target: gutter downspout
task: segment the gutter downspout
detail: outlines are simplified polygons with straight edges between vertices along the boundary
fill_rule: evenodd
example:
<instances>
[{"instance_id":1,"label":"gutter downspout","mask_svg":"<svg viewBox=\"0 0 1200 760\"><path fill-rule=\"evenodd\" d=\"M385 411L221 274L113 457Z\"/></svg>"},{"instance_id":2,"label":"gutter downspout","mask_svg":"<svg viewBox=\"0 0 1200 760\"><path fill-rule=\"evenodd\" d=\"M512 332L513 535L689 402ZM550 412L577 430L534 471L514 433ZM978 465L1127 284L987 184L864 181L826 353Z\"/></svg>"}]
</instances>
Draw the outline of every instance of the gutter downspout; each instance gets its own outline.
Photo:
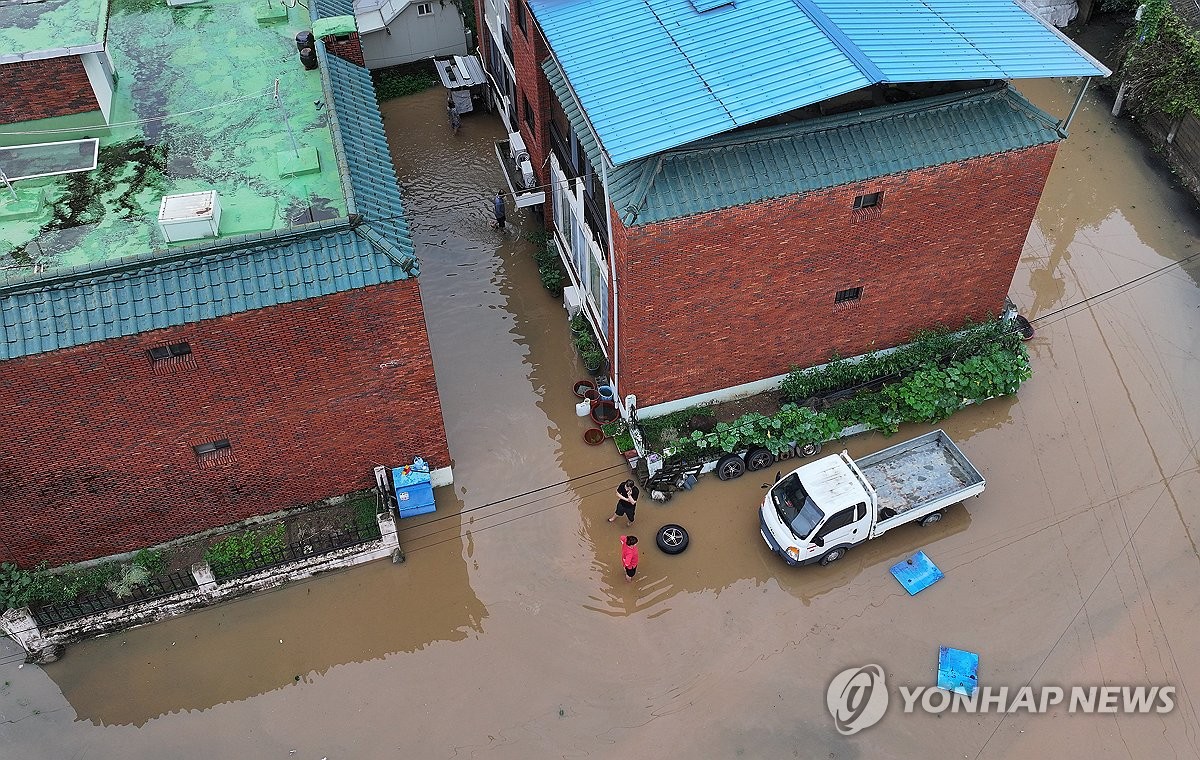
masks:
<instances>
[{"instance_id":1,"label":"gutter downspout","mask_svg":"<svg viewBox=\"0 0 1200 760\"><path fill-rule=\"evenodd\" d=\"M1091 77L1085 77L1083 83L1083 85L1075 100L1070 112L1066 118L1059 123L1059 131L1066 135L1075 116L1081 105L1082 101L1090 83Z\"/></svg>"},{"instance_id":2,"label":"gutter downspout","mask_svg":"<svg viewBox=\"0 0 1200 760\"><path fill-rule=\"evenodd\" d=\"M601 162L602 186L604 190L608 256L611 275L612 323L612 364L610 381L612 386L614 399L620 409L624 407L618 381L619 373L619 310L617 264L615 257L614 241L612 228L611 199L607 178L607 166L609 162L607 155L602 153ZM630 412L628 409L624 409L627 416Z\"/></svg>"}]
</instances>

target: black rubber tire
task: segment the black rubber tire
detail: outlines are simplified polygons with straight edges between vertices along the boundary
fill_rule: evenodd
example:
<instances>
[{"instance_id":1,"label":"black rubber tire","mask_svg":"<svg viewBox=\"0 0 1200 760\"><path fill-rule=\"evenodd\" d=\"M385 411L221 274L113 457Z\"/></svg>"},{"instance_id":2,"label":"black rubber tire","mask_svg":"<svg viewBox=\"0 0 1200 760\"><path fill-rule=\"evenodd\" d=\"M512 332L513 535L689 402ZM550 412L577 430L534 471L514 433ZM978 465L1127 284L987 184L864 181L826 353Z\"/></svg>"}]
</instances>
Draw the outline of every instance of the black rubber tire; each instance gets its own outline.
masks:
<instances>
[{"instance_id":1,"label":"black rubber tire","mask_svg":"<svg viewBox=\"0 0 1200 760\"><path fill-rule=\"evenodd\" d=\"M659 529L656 536L656 543L659 549L669 555L678 555L687 549L690 539L686 529L677 524L666 524Z\"/></svg>"},{"instance_id":2,"label":"black rubber tire","mask_svg":"<svg viewBox=\"0 0 1200 760\"><path fill-rule=\"evenodd\" d=\"M919 520L919 525L922 527L926 527L934 524L940 521L943 516L941 512L934 512L925 516Z\"/></svg>"},{"instance_id":3,"label":"black rubber tire","mask_svg":"<svg viewBox=\"0 0 1200 760\"><path fill-rule=\"evenodd\" d=\"M721 458L718 462L715 470L717 475L720 480L725 481L735 479L743 475L746 470L746 466L741 457L735 454L730 454Z\"/></svg>"},{"instance_id":4,"label":"black rubber tire","mask_svg":"<svg viewBox=\"0 0 1200 760\"><path fill-rule=\"evenodd\" d=\"M763 447L757 447L750 450L745 457L745 467L747 471L757 471L767 468L775 462L775 456L767 449Z\"/></svg>"},{"instance_id":5,"label":"black rubber tire","mask_svg":"<svg viewBox=\"0 0 1200 760\"><path fill-rule=\"evenodd\" d=\"M814 456L820 452L822 447L821 443L810 443L798 444L795 448L796 455L802 458Z\"/></svg>"},{"instance_id":6,"label":"black rubber tire","mask_svg":"<svg viewBox=\"0 0 1200 760\"><path fill-rule=\"evenodd\" d=\"M820 560L820 564L824 566L828 565L842 558L846 554L847 550L845 547L836 547L825 553Z\"/></svg>"}]
</instances>

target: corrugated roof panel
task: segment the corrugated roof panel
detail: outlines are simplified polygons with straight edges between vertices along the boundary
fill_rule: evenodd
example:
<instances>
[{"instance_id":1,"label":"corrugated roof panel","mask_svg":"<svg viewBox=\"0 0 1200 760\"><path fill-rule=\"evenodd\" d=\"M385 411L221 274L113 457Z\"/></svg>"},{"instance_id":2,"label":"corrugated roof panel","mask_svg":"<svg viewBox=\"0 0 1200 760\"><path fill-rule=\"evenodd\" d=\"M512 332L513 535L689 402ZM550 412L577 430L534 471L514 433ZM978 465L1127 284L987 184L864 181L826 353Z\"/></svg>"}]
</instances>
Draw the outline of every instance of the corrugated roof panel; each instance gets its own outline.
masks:
<instances>
[{"instance_id":1,"label":"corrugated roof panel","mask_svg":"<svg viewBox=\"0 0 1200 760\"><path fill-rule=\"evenodd\" d=\"M582 107L614 165L632 161L881 82L951 81L1109 74L1107 69L1012 0L744 0L701 13L687 0L530 0L529 4Z\"/></svg>"},{"instance_id":2,"label":"corrugated roof panel","mask_svg":"<svg viewBox=\"0 0 1200 760\"><path fill-rule=\"evenodd\" d=\"M1002 87L884 107L866 113L842 115L712 138L688 147L617 167L609 174L612 201L627 225L641 225L795 194L1057 141L1061 138L1052 119L1027 102L1011 88Z\"/></svg>"}]
</instances>

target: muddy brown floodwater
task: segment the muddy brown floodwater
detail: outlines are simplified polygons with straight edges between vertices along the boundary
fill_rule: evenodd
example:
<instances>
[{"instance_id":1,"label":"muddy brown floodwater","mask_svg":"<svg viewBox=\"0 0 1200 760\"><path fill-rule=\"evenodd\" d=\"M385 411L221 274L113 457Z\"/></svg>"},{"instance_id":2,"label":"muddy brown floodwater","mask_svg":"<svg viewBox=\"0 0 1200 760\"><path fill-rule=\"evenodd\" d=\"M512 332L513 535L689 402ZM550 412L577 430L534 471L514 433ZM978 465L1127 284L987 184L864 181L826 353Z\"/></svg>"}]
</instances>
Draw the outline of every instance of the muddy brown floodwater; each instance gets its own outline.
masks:
<instances>
[{"instance_id":1,"label":"muddy brown floodwater","mask_svg":"<svg viewBox=\"0 0 1200 760\"><path fill-rule=\"evenodd\" d=\"M1090 95L1062 146L1012 288L1013 299L1038 327L1030 348L1036 375L1018 395L963 411L942 425L987 476L988 490L928 530L906 525L828 567L790 569L764 548L755 512L769 471L723 484L710 476L666 505L642 503L633 532L644 540L637 584L623 583L616 526L607 523L623 464L612 447L586 447L570 387L580 376L561 305L542 290L523 233L535 228L532 218L515 212L510 235L489 230L489 196L499 180L490 143L502 133L494 116L469 114L457 139L448 134L441 91L385 103L385 115L423 267L420 279L455 469L455 486L438 491L438 512L403 525L407 564L376 563L73 647L62 661L43 669L2 665L0 741L4 758L349 758L738 757L869 758L1199 757L1195 698L1200 687L1200 637L1194 624L1200 580L1197 444L1200 434L1196 266L1176 267L1123 290L1110 290L1198 251L1196 209L1102 100ZM850 738L838 734L824 704L827 683L842 668L879 662L893 685L931 685L942 644L978 652L983 686L1173 684L1179 690L1174 711L1164 715L905 715L897 696L881 723ZM888 574L888 566L923 548L947 576L913 598ZM1021 87L1038 104L1060 117L1070 109L1072 82L1045 81ZM692 533L689 551L672 558L654 549L654 531L665 522L682 522ZM872 434L844 442L853 456L875 451L889 441Z\"/></svg>"}]
</instances>

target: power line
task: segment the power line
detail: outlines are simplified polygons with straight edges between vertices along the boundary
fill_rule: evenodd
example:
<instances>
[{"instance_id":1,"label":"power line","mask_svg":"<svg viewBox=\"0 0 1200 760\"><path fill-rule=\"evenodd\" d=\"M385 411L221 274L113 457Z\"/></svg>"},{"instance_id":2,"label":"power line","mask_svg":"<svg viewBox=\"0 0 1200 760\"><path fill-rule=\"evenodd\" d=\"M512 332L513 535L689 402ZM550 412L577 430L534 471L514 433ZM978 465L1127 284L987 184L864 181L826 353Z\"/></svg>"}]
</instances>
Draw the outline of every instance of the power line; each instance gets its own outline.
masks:
<instances>
[{"instance_id":1,"label":"power line","mask_svg":"<svg viewBox=\"0 0 1200 760\"><path fill-rule=\"evenodd\" d=\"M454 519L483 509L526 497L552 488L565 486L593 476L628 467L625 462L595 470L586 474L570 477L563 480L489 502L454 513L441 516L412 527L411 530L417 530L441 521ZM531 505L549 498L563 495L561 492L544 496L485 515L481 519L488 519L524 507ZM561 506L573 503L574 497L538 510L529 516ZM458 525L448 528L434 531L411 539L418 541L448 530L458 529ZM254 582L287 575L287 571L273 571L269 575L263 576ZM603 489L579 495L580 499L591 497L603 492L608 486L618 481L613 480ZM223 588L235 588L246 585L247 581L235 581L224 583ZM499 527L523 516L519 515L496 525L482 527L475 531L477 533L492 527ZM454 538L436 542L428 546L418 547L405 552L415 551L452 540L462 539L461 534ZM581 488L597 485L605 481L601 480L580 484ZM20 629L14 633L23 633L36 628ZM0 660L0 665L9 664Z\"/></svg>"}]
</instances>

